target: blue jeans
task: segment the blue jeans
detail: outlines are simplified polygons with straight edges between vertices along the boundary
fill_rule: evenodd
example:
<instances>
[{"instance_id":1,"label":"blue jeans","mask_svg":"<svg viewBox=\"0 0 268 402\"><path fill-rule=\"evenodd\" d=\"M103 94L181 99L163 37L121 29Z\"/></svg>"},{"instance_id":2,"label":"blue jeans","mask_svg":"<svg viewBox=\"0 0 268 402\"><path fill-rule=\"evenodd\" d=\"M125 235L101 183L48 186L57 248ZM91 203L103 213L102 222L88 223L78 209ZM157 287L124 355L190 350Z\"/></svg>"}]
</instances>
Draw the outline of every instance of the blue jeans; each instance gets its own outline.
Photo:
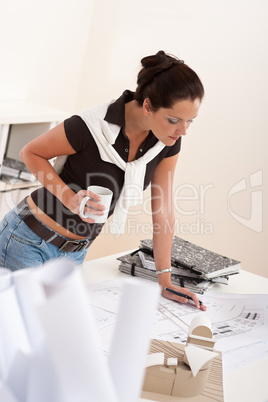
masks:
<instances>
[{"instance_id":1,"label":"blue jeans","mask_svg":"<svg viewBox=\"0 0 268 402\"><path fill-rule=\"evenodd\" d=\"M33 232L21 219L17 212L17 206L14 209L10 211L0 223L0 266L8 268L13 271L28 267L38 267L50 259L65 258L73 259L78 264L82 264L86 256L88 249L75 252L70 252L60 251L59 248L45 241Z\"/></svg>"}]
</instances>

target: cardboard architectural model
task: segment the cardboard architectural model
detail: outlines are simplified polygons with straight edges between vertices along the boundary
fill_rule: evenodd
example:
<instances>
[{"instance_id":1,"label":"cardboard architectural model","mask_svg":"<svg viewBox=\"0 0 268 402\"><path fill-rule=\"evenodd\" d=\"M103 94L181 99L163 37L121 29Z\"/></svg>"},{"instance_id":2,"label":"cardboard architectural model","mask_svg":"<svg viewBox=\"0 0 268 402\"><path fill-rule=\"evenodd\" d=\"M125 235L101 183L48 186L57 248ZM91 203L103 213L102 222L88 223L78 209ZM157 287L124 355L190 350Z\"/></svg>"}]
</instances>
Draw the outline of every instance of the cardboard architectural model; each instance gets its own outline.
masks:
<instances>
[{"instance_id":1,"label":"cardboard architectural model","mask_svg":"<svg viewBox=\"0 0 268 402\"><path fill-rule=\"evenodd\" d=\"M143 387L143 391L156 394L160 394L173 397L193 397L201 394L206 386L212 360L220 354L213 351L215 342L212 334L210 320L205 315L200 315L194 318L189 328L189 332L186 346L183 346L183 355L178 358L168 356L168 345L163 344L165 352L149 354ZM166 365L164 363L166 356Z\"/></svg>"}]
</instances>

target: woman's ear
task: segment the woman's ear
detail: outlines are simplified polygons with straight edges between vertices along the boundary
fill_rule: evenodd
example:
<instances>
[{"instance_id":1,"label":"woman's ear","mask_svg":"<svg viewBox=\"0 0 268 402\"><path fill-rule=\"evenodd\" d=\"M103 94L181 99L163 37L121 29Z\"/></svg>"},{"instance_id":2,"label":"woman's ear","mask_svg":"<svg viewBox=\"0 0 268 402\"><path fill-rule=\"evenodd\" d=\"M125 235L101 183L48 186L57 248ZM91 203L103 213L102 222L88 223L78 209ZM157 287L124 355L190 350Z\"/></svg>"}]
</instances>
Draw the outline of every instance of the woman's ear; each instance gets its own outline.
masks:
<instances>
[{"instance_id":1,"label":"woman's ear","mask_svg":"<svg viewBox=\"0 0 268 402\"><path fill-rule=\"evenodd\" d=\"M149 98L145 98L143 104L143 111L145 116L149 116L151 112L151 106Z\"/></svg>"}]
</instances>

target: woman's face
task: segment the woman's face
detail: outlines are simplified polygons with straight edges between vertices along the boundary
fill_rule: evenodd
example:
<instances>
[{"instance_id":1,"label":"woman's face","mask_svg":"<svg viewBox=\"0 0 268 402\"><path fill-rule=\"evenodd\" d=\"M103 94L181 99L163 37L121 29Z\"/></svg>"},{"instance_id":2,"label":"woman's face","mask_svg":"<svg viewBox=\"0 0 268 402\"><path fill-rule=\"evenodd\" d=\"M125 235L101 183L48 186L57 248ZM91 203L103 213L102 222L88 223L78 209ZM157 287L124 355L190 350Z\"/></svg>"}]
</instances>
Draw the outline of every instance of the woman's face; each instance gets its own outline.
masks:
<instances>
[{"instance_id":1,"label":"woman's face","mask_svg":"<svg viewBox=\"0 0 268 402\"><path fill-rule=\"evenodd\" d=\"M161 142L167 146L172 146L181 136L186 134L188 128L194 119L197 115L201 102L199 98L196 98L194 101L190 100L180 100L174 103L171 108L161 108L155 112L150 110L150 103L148 98L144 102L144 114L148 116L150 129L153 133Z\"/></svg>"}]
</instances>

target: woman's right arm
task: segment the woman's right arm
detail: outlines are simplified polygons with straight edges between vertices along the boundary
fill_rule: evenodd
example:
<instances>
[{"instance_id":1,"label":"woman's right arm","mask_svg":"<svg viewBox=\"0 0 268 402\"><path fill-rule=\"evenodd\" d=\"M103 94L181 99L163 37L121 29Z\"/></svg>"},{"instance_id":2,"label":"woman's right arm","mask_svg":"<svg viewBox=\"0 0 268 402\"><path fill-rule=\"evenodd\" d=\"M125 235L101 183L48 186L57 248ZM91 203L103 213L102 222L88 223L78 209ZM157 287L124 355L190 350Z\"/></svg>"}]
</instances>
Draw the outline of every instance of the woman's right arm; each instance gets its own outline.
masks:
<instances>
[{"instance_id":1,"label":"woman's right arm","mask_svg":"<svg viewBox=\"0 0 268 402\"><path fill-rule=\"evenodd\" d=\"M76 193L68 187L58 175L49 161L49 159L62 155L71 155L76 153L68 141L64 129L64 123L60 123L60 124L33 140L23 147L20 153L20 157L27 167L40 183L52 193L56 197L69 209L74 213L79 215L83 221L90 223L94 223L94 220L86 218L82 218L79 214L80 203L85 196L93 197L96 202L88 201L87 206L93 206L99 209L99 213L93 210L87 209L87 212L92 212L98 215L102 215L102 205L98 204L100 197L86 190L82 190Z\"/></svg>"}]
</instances>

